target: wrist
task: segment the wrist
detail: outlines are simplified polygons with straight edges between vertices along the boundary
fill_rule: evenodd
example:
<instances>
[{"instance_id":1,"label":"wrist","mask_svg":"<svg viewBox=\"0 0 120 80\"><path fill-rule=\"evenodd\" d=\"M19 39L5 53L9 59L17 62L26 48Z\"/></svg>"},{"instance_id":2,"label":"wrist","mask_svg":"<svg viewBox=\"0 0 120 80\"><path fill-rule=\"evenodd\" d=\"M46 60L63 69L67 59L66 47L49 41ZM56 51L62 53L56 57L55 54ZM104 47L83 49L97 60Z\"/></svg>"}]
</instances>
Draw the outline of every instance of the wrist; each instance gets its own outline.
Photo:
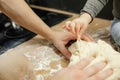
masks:
<instances>
[{"instance_id":1,"label":"wrist","mask_svg":"<svg viewBox=\"0 0 120 80\"><path fill-rule=\"evenodd\" d=\"M81 12L80 14L80 18L82 18L86 19L86 20L88 23L89 25L93 20L93 18L89 13L85 12Z\"/></svg>"},{"instance_id":2,"label":"wrist","mask_svg":"<svg viewBox=\"0 0 120 80\"><path fill-rule=\"evenodd\" d=\"M49 33L48 40L51 41L53 43L54 42L56 37L55 32L56 31L50 30L52 31L50 35Z\"/></svg>"}]
</instances>

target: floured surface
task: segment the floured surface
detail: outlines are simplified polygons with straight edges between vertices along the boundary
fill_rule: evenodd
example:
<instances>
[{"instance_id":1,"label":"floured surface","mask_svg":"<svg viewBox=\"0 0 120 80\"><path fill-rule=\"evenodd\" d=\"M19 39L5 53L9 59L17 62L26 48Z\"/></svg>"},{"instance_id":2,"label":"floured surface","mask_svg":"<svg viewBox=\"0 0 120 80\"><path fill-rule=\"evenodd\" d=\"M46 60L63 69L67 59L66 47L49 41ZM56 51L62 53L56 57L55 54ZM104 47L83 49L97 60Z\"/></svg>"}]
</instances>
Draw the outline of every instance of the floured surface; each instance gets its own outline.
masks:
<instances>
[{"instance_id":1,"label":"floured surface","mask_svg":"<svg viewBox=\"0 0 120 80\"><path fill-rule=\"evenodd\" d=\"M7 64L6 65L6 67L2 67L0 66L0 71L1 69L6 73L4 75L7 73L5 71L8 69L16 72L17 68L21 69L23 70L18 73L16 77L17 79L11 79L13 78L6 76L2 76L9 78L4 80L22 80L17 78L19 77L24 78L23 80L31 80L33 79L29 79L25 76L30 76L32 77L29 73L31 73L28 69L27 73L28 72L28 75L26 73L26 68L24 71L22 68L26 67L27 68L32 67L33 69L33 73L34 71L36 76L36 80L50 80L51 76L56 72L64 67L66 67L68 65L69 61L65 59L57 49L48 41L44 39L40 36L37 36L31 39L32 40L27 41L24 43L6 52L2 55L0 57L0 65L4 64L3 65ZM87 31L94 37L98 39L103 37L107 40L105 41L109 42L109 38L105 38L106 37L109 35L109 28L110 22L106 20L99 19L95 19L91 25L90 23L90 26ZM59 31L61 31L63 30L62 27L66 21L63 22L53 27L52 29ZM13 74L14 77L14 74L10 71L9 70L8 74ZM19 75L23 73L24 76L22 77ZM21 68L21 64L27 64L22 66ZM10 66L11 63L12 67L8 67ZM74 19L75 17L71 18ZM8 61L9 63L5 62ZM72 19L67 19L70 20ZM0 73L1 75L1 70Z\"/></svg>"},{"instance_id":2,"label":"floured surface","mask_svg":"<svg viewBox=\"0 0 120 80\"><path fill-rule=\"evenodd\" d=\"M30 61L31 59L33 66L34 64L34 69L36 76L36 80L50 80L51 76L59 70L60 70L64 67L68 65L64 64L65 63L61 61L65 61L64 57L60 57L60 56L56 54L54 48L53 49L51 45L51 47L47 46L40 46L36 48L34 53L29 52L26 54L25 55Z\"/></svg>"},{"instance_id":3,"label":"floured surface","mask_svg":"<svg viewBox=\"0 0 120 80\"><path fill-rule=\"evenodd\" d=\"M110 45L105 42L101 40L97 40L99 41L96 43L90 42L86 42L81 40L79 41L78 41L70 46L69 48L70 52L71 50L72 56L70 60L70 64L68 65L71 65L77 62L86 57L90 57L91 56L96 57L91 63L90 65L97 62L103 61L107 61L108 63L104 70L109 69L113 69L113 75L108 78L107 80L120 80L120 62L119 64L120 58L120 53L116 52Z\"/></svg>"},{"instance_id":4,"label":"floured surface","mask_svg":"<svg viewBox=\"0 0 120 80\"><path fill-rule=\"evenodd\" d=\"M16 56L16 60L17 60L17 58L17 57L21 59L21 61L24 60L25 57L26 59L25 58L25 62L26 60L30 62L29 65L26 65L32 67L33 69L34 75L35 73L36 80L50 80L51 76L57 72L57 71L62 69L62 68L67 66L68 64L68 60L66 60L64 56L62 56L60 52L48 41L44 39L39 39L39 37L35 37L34 39L29 41L29 43L25 43L19 46L14 49L12 49L6 52L7 53L3 55L0 57L6 56L13 57L14 55ZM17 62L17 61L16 62L16 63L11 63L13 62L9 63L13 65L17 64ZM15 70L16 70L16 66L15 68L9 68ZM27 76L31 76L26 74L23 77ZM33 80L31 79L27 79L28 80ZM22 79L22 80L26 80L26 79ZM19 67L21 68L20 65ZM10 74L12 74L11 72ZM33 74L32 76L34 76ZM18 78L17 80L19 80ZM19 54L21 55L18 55Z\"/></svg>"},{"instance_id":5,"label":"floured surface","mask_svg":"<svg viewBox=\"0 0 120 80\"><path fill-rule=\"evenodd\" d=\"M67 66L68 61L62 56L61 55L59 51L48 41L43 39L44 40L39 40L38 44L34 44L34 51L31 51L24 53L24 56L28 57L26 58L29 59L34 67L34 71L36 75L36 80L50 80L51 76L55 74L56 71L57 73L57 71L62 69L62 68ZM28 46L30 47L26 47L27 49L24 49L26 50L28 49L29 50L33 47L31 46L32 47Z\"/></svg>"}]
</instances>

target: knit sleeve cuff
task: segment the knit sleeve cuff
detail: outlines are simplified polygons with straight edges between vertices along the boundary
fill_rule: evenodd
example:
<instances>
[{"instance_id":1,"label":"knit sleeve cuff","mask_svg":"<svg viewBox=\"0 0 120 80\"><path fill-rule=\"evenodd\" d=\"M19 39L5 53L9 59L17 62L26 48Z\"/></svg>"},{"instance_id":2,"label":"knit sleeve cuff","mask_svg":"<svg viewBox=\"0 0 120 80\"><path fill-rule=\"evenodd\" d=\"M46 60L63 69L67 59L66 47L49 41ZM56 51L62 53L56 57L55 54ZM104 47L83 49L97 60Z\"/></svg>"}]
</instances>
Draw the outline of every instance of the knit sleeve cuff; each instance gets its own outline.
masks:
<instances>
[{"instance_id":1,"label":"knit sleeve cuff","mask_svg":"<svg viewBox=\"0 0 120 80\"><path fill-rule=\"evenodd\" d=\"M89 24L92 23L92 22L94 18L94 14L93 16L90 12L83 10L81 10L80 12L80 16L81 15L85 13L87 13L91 16L91 20Z\"/></svg>"}]
</instances>

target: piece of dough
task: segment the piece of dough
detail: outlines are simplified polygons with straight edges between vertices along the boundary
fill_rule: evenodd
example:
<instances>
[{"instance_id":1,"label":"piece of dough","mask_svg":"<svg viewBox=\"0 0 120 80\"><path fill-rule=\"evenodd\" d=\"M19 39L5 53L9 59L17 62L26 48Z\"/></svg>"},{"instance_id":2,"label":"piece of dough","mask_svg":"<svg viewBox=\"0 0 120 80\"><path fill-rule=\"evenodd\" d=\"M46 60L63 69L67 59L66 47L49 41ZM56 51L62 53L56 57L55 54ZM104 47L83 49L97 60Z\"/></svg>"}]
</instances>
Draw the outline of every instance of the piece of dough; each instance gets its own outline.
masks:
<instances>
[{"instance_id":1,"label":"piece of dough","mask_svg":"<svg viewBox=\"0 0 120 80\"><path fill-rule=\"evenodd\" d=\"M91 64L87 66L90 66L92 64L97 63L95 62L106 61L108 62L107 66L102 70L110 69L108 68L112 69L111 68L113 69L113 74L108 78L105 80L120 80L120 53L116 51L107 43L101 40L98 40L97 43L90 42L86 42L81 40L79 41L78 41L72 44L69 48L70 52L71 50L72 55L70 60L70 64L68 65L71 65L79 61L84 58L91 56L96 57L91 63Z\"/></svg>"}]
</instances>

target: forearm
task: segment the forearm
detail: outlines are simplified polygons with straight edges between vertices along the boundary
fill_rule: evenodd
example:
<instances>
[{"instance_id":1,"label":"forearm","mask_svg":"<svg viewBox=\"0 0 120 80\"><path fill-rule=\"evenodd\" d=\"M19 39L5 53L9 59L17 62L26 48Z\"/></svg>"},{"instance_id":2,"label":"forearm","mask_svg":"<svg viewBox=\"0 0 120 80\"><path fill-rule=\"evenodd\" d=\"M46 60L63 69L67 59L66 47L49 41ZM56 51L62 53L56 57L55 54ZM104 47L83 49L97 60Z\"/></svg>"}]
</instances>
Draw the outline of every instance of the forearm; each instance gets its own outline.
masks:
<instances>
[{"instance_id":1,"label":"forearm","mask_svg":"<svg viewBox=\"0 0 120 80\"><path fill-rule=\"evenodd\" d=\"M27 29L31 30L31 31L36 33L37 34L41 35L50 40L53 38L53 34L50 28L36 15L30 8L26 3L24 0L0 0L1 1L0 4L0 8L3 13L4 13L16 22L21 25Z\"/></svg>"},{"instance_id":2,"label":"forearm","mask_svg":"<svg viewBox=\"0 0 120 80\"><path fill-rule=\"evenodd\" d=\"M110 0L88 0L85 5L83 9L83 11L85 11L89 13L92 18L93 16L93 19L96 15L97 17L97 15L108 2Z\"/></svg>"}]
</instances>

